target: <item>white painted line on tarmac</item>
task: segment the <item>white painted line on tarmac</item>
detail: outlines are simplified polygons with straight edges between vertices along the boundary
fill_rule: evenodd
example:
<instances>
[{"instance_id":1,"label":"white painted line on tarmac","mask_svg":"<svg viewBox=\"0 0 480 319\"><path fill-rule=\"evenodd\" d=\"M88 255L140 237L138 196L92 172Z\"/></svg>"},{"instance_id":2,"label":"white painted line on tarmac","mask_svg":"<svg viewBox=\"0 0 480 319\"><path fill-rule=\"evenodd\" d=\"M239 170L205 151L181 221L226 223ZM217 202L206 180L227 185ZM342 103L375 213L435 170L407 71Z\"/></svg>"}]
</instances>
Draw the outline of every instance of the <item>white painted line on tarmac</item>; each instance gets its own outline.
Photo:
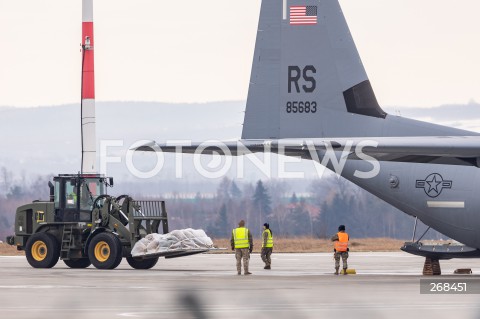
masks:
<instances>
[{"instance_id":1,"label":"white painted line on tarmac","mask_svg":"<svg viewBox=\"0 0 480 319\"><path fill-rule=\"evenodd\" d=\"M425 310L429 310L436 311L440 310L475 309L480 309L480 305L464 303L458 304L454 303L448 304L443 303L427 304L415 304L410 303L406 304L357 304L353 305L343 304L322 304L310 305L312 304L298 305L294 304L290 305L260 305L246 307L228 306L204 306L201 308L203 313L249 313L254 313L259 312L263 313L292 311L290 312L319 312L343 310L372 311L384 309L391 310L413 310L412 307L416 307ZM139 318L147 316L150 317L156 315L177 315L190 313L190 309L169 308L158 311L125 312L116 314L121 317Z\"/></svg>"},{"instance_id":2,"label":"white painted line on tarmac","mask_svg":"<svg viewBox=\"0 0 480 319\"><path fill-rule=\"evenodd\" d=\"M272 257L272 260L287 261L298 261L301 259L289 259L278 257Z\"/></svg>"},{"instance_id":3,"label":"white painted line on tarmac","mask_svg":"<svg viewBox=\"0 0 480 319\"><path fill-rule=\"evenodd\" d=\"M113 290L122 289L151 289L154 287L145 287L133 286L129 287L121 286L123 287L117 286L87 286L77 285L79 286L71 285L0 285L0 289L73 289L115 289Z\"/></svg>"},{"instance_id":4,"label":"white painted line on tarmac","mask_svg":"<svg viewBox=\"0 0 480 319\"><path fill-rule=\"evenodd\" d=\"M357 253L353 252L349 252L350 257L351 256L358 257L386 257L405 258L424 258L422 257L421 257L403 252L402 255L394 253L378 253L370 252L372 253L359 252Z\"/></svg>"},{"instance_id":5,"label":"white painted line on tarmac","mask_svg":"<svg viewBox=\"0 0 480 319\"><path fill-rule=\"evenodd\" d=\"M44 306L26 307L22 306L14 307L2 307L1 310L3 312L16 312L20 311L25 312L51 311L60 312L66 312L70 313L73 311L82 312L80 311L97 312L110 312L117 311L120 309L127 311L138 306L134 305L122 306L107 306L107 305L100 307L60 307L57 305L53 305L51 306Z\"/></svg>"},{"instance_id":6,"label":"white painted line on tarmac","mask_svg":"<svg viewBox=\"0 0 480 319\"><path fill-rule=\"evenodd\" d=\"M82 287L74 286L63 286L45 285L0 285L0 289L65 289L76 288L80 288Z\"/></svg>"}]
</instances>

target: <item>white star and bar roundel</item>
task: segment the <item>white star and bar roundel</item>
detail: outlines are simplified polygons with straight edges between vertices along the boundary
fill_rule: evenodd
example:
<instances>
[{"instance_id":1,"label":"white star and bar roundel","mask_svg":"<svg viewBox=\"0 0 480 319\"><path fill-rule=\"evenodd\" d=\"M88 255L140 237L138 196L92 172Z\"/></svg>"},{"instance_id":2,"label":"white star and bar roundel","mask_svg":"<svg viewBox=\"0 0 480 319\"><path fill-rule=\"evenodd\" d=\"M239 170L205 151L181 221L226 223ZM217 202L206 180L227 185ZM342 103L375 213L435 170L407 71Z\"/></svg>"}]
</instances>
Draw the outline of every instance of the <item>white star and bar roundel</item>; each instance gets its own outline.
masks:
<instances>
[{"instance_id":1,"label":"white star and bar roundel","mask_svg":"<svg viewBox=\"0 0 480 319\"><path fill-rule=\"evenodd\" d=\"M416 180L416 188L423 188L427 196L433 198L438 197L442 193L443 189L452 189L452 181L444 180L440 174L436 173L432 173L424 180Z\"/></svg>"}]
</instances>

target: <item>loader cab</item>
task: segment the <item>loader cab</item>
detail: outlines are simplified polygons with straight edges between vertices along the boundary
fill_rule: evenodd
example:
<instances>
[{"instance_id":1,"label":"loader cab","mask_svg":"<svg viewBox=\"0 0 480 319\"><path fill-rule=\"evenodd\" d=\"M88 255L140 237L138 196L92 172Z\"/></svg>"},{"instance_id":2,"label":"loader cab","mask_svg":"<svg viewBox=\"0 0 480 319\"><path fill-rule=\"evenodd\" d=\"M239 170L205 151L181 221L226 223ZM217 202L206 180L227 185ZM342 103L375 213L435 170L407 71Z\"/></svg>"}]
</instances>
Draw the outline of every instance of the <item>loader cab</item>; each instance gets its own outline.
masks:
<instances>
[{"instance_id":1,"label":"loader cab","mask_svg":"<svg viewBox=\"0 0 480 319\"><path fill-rule=\"evenodd\" d=\"M52 197L54 203L55 215L55 222L91 222L91 214L95 200L98 196L106 194L106 188L113 185L113 179L105 177L101 175L91 174L93 175L60 175L54 178L54 183L51 187L53 192Z\"/></svg>"}]
</instances>

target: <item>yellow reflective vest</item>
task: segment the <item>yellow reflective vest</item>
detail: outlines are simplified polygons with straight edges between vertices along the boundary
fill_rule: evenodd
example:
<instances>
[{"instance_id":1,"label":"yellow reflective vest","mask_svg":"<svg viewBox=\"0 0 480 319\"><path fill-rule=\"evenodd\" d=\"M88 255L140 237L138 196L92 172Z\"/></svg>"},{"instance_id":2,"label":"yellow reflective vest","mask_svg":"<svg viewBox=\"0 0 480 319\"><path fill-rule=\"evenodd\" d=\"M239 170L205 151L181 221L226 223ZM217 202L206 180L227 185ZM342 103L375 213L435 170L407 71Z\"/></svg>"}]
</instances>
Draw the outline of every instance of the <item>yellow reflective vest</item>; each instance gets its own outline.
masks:
<instances>
[{"instance_id":1,"label":"yellow reflective vest","mask_svg":"<svg viewBox=\"0 0 480 319\"><path fill-rule=\"evenodd\" d=\"M273 236L270 230L271 229L266 229L263 231L262 238L262 248L273 248ZM265 246L265 241L263 239L265 235L266 232L268 235L267 242Z\"/></svg>"},{"instance_id":2,"label":"yellow reflective vest","mask_svg":"<svg viewBox=\"0 0 480 319\"><path fill-rule=\"evenodd\" d=\"M248 237L249 231L246 227L240 227L233 230L234 245L235 249L248 248L249 248L249 241Z\"/></svg>"}]
</instances>

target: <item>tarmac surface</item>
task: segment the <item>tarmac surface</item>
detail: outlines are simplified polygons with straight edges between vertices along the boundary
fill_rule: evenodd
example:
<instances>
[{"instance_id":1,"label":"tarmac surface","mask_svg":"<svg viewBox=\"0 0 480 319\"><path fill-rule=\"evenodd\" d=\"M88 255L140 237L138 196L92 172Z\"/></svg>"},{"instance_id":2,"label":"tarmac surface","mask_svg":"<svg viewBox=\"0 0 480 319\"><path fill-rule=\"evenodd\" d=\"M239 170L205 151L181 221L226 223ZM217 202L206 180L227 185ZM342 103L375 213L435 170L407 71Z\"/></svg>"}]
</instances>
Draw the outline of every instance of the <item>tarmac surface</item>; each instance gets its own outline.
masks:
<instances>
[{"instance_id":1,"label":"tarmac surface","mask_svg":"<svg viewBox=\"0 0 480 319\"><path fill-rule=\"evenodd\" d=\"M61 260L53 269L32 269L24 257L0 257L0 318L16 318L229 318L368 318L480 318L480 294L420 294L420 279L467 282L469 288L480 285L480 259L441 261L443 275L433 277L421 276L424 258L399 253L350 253L349 267L356 269L358 275L333 276L333 254L273 254L272 270L264 270L258 253L251 256L251 276L237 276L234 254L205 254L173 259L161 259L152 270L133 270L124 260L117 270L98 270L92 267L85 269L68 269ZM472 268L474 275L452 275L456 268Z\"/></svg>"}]
</instances>

